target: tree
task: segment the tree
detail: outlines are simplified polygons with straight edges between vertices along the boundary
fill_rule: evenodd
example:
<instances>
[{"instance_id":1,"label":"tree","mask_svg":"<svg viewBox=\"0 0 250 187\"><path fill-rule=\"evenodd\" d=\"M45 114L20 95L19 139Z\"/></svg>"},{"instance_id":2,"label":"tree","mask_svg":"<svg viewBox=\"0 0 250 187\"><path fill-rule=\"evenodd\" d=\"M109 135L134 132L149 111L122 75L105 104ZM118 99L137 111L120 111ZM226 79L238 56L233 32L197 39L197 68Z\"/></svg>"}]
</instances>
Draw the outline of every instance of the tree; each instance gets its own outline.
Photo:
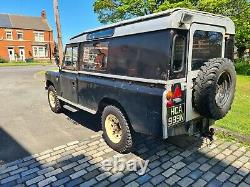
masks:
<instances>
[{"instance_id":1,"label":"tree","mask_svg":"<svg viewBox=\"0 0 250 187\"><path fill-rule=\"evenodd\" d=\"M210 12L212 13L224 15L230 17L234 22L236 26L236 44L238 51L239 57L242 57L246 48L250 46L250 2L247 0L95 0L94 5L94 10L97 14L99 19L101 23L111 23L139 16L141 16L157 12L166 10L171 8L182 7Z\"/></svg>"},{"instance_id":2,"label":"tree","mask_svg":"<svg viewBox=\"0 0 250 187\"><path fill-rule=\"evenodd\" d=\"M250 2L247 0L219 0L221 1L215 0L200 0L197 6L197 9L200 10L222 15L230 17L234 22L236 27L236 34L235 36L236 42L235 44L238 49L238 55L241 59L243 55L246 48L250 47Z\"/></svg>"},{"instance_id":3,"label":"tree","mask_svg":"<svg viewBox=\"0 0 250 187\"><path fill-rule=\"evenodd\" d=\"M193 8L191 0L168 0L170 1L162 0L96 0L94 3L94 12L97 13L99 21L102 23L112 23L123 20L135 17L140 16L151 14L157 12L171 8L182 7L184 7Z\"/></svg>"}]
</instances>

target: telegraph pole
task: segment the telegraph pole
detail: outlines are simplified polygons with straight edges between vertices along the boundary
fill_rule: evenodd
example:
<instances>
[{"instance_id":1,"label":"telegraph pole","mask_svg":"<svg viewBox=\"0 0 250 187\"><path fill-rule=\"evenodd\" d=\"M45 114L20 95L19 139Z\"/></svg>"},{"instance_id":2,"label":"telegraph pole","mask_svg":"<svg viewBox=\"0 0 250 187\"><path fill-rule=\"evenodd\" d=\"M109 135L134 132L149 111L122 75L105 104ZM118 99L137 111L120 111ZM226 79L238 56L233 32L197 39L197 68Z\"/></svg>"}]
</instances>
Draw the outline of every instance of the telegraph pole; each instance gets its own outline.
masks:
<instances>
[{"instance_id":1,"label":"telegraph pole","mask_svg":"<svg viewBox=\"0 0 250 187\"><path fill-rule=\"evenodd\" d=\"M59 13L58 0L53 0L54 8L54 13L56 24L57 30L58 46L59 57L60 67L62 66L63 53L63 49L62 36L61 29L60 18Z\"/></svg>"}]
</instances>

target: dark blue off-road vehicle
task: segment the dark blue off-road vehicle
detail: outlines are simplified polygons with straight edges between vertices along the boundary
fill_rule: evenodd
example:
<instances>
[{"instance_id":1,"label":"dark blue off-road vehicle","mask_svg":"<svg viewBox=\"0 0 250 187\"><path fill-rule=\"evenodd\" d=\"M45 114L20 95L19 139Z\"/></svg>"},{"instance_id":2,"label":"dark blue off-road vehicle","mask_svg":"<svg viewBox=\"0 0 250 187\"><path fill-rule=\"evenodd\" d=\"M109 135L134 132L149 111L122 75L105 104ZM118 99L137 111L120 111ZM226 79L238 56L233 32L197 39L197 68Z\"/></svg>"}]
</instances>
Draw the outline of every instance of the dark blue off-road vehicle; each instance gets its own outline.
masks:
<instances>
[{"instance_id":1,"label":"dark blue off-road vehicle","mask_svg":"<svg viewBox=\"0 0 250 187\"><path fill-rule=\"evenodd\" d=\"M50 107L56 113L61 112L64 104L95 114L100 114L104 140L114 149L120 152L128 152L134 144L133 134L136 132L166 138L177 135L186 134L205 133L209 132L209 127L216 120L223 118L230 109L234 96L236 80L235 71L232 61L233 56L235 27L233 22L227 17L183 9L173 9L167 11L121 22L85 32L73 37L66 46L63 64L58 72L46 72L46 85Z\"/></svg>"}]
</instances>

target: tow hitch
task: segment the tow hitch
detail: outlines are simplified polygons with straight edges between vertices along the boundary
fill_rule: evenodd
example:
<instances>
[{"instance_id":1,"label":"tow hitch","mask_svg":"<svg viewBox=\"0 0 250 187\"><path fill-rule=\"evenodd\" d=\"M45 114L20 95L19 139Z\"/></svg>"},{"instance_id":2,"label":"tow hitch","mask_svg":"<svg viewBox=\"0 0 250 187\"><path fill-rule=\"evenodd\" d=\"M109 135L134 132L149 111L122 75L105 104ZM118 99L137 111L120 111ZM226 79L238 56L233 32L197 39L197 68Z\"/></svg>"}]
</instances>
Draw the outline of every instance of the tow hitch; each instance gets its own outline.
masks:
<instances>
[{"instance_id":1,"label":"tow hitch","mask_svg":"<svg viewBox=\"0 0 250 187\"><path fill-rule=\"evenodd\" d=\"M214 137L215 132L214 128L210 128L208 132L204 133L203 136L206 140L208 140L207 144L208 143L210 146L212 144L214 140L213 135Z\"/></svg>"}]
</instances>

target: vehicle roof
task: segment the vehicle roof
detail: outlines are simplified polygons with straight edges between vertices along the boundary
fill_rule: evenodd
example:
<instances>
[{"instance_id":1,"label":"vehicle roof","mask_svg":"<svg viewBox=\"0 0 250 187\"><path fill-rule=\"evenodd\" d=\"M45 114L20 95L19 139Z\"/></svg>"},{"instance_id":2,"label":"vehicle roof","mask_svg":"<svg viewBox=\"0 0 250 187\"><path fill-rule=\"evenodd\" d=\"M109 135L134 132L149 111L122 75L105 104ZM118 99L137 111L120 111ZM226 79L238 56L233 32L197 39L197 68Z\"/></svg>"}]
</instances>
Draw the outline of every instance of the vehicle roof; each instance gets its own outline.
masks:
<instances>
[{"instance_id":1,"label":"vehicle roof","mask_svg":"<svg viewBox=\"0 0 250 187\"><path fill-rule=\"evenodd\" d=\"M217 15L205 12L186 9L184 8L174 8L176 9L171 9L161 12L131 19L108 25L103 26L98 28L86 31L75 36L70 39L69 43L77 43L87 41L87 35L97 31L101 31L113 28L115 29L113 37L123 36L147 32L160 30L172 28L188 30L192 23L198 23L216 26L224 27L227 34L235 34L235 27L233 21L229 18L221 15ZM192 22L188 24L180 24L183 14L187 14L192 15Z\"/></svg>"}]
</instances>

